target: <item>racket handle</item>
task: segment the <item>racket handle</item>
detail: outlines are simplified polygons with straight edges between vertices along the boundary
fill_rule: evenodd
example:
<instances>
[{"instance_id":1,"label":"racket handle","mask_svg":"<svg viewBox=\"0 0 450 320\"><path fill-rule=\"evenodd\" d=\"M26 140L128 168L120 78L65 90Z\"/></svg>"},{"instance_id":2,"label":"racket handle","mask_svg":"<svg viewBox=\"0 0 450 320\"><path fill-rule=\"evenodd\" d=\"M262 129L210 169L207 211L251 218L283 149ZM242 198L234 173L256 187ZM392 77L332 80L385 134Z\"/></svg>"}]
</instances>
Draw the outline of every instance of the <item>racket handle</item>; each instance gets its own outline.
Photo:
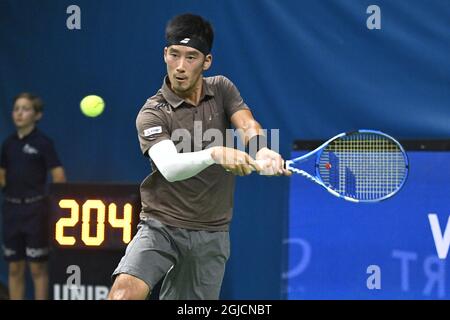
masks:
<instances>
[{"instance_id":1,"label":"racket handle","mask_svg":"<svg viewBox=\"0 0 450 320\"><path fill-rule=\"evenodd\" d=\"M270 160L255 160L256 163L261 167L265 167L266 165ZM293 163L293 161L287 160L286 162L285 160L283 167L284 169L288 169L289 167L287 166ZM257 171L256 170L253 166L252 169L253 171Z\"/></svg>"}]
</instances>

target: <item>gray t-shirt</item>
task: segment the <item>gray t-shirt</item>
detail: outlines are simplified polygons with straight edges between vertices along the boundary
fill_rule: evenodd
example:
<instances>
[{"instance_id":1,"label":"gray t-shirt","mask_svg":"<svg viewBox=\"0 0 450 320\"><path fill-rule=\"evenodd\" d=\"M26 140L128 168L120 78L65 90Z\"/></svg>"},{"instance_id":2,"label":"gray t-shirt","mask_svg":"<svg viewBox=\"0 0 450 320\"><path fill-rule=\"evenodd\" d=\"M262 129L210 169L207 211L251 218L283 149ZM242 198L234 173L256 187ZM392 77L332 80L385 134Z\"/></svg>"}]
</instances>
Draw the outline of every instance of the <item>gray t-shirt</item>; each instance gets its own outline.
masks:
<instances>
[{"instance_id":1,"label":"gray t-shirt","mask_svg":"<svg viewBox=\"0 0 450 320\"><path fill-rule=\"evenodd\" d=\"M226 129L231 128L230 118L238 110L249 109L242 99L238 90L230 80L223 76L217 76L204 78L201 99L198 106L194 106L186 102L170 89L167 76L161 89L153 97L149 98L138 114L136 123L141 150L148 157L148 150L154 145L162 140L171 139L176 145L180 152L187 152L179 149L181 145L186 146L186 140L177 145L180 140L177 134L171 135L177 129L185 129L189 132L191 149L188 151L197 151L213 145L225 145ZM232 217L234 182L234 175L225 171L220 165L213 164L195 176L185 180L174 182L168 182L161 174L154 164L152 172L141 184L142 211L140 216L154 218L170 226L196 230L227 231ZM220 130L224 139L202 139L204 131L213 128Z\"/></svg>"}]
</instances>

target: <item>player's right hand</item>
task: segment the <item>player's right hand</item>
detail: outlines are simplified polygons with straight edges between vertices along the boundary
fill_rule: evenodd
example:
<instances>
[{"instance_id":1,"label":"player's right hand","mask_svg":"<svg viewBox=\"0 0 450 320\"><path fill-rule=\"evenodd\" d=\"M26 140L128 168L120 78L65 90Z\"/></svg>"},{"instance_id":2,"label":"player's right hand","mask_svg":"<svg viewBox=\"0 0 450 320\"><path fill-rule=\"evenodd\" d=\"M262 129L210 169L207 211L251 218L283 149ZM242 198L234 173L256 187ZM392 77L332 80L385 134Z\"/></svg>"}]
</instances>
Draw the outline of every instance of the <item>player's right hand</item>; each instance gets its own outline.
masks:
<instances>
[{"instance_id":1,"label":"player's right hand","mask_svg":"<svg viewBox=\"0 0 450 320\"><path fill-rule=\"evenodd\" d=\"M256 163L254 159L250 157L247 153L236 149L224 147L213 147L212 149L211 155L216 164L220 164L225 170L233 174L241 176L252 174L253 170L259 171L258 172L262 170L259 164Z\"/></svg>"}]
</instances>

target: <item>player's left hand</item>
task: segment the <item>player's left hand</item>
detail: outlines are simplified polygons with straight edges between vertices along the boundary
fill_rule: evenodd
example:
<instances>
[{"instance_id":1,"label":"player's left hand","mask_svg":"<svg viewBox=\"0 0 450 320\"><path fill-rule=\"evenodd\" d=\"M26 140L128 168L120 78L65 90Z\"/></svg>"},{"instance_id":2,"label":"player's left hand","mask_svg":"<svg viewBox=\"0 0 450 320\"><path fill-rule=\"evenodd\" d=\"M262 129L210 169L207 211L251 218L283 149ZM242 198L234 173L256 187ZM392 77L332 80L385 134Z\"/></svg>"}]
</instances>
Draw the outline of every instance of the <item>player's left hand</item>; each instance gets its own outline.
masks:
<instances>
[{"instance_id":1,"label":"player's left hand","mask_svg":"<svg viewBox=\"0 0 450 320\"><path fill-rule=\"evenodd\" d=\"M273 176L277 176L284 175L288 176L292 175L292 172L284 168L284 161L280 154L271 150L267 148L263 148L258 151L256 155L255 160L264 162L263 169L258 173L262 175Z\"/></svg>"}]
</instances>

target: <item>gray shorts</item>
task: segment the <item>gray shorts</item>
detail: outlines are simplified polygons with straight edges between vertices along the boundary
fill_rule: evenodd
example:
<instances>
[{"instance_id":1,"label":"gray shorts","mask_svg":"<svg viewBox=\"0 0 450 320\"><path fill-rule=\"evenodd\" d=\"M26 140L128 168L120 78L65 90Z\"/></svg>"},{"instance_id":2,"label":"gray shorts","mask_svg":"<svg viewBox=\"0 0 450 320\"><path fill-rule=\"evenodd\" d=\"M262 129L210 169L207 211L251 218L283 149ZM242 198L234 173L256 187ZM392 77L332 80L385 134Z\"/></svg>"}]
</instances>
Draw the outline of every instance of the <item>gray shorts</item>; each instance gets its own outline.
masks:
<instances>
[{"instance_id":1,"label":"gray shorts","mask_svg":"<svg viewBox=\"0 0 450 320\"><path fill-rule=\"evenodd\" d=\"M125 254L113 274L113 278L119 274L124 273L134 276L144 281L152 289L164 277L160 293L160 299L179 300L189 300L202 299L215 300L219 298L220 290L225 270L225 265L230 255L229 232L225 231L214 232L206 231L189 230L165 225L155 219L148 218L139 223L137 233L127 247Z\"/></svg>"}]
</instances>

